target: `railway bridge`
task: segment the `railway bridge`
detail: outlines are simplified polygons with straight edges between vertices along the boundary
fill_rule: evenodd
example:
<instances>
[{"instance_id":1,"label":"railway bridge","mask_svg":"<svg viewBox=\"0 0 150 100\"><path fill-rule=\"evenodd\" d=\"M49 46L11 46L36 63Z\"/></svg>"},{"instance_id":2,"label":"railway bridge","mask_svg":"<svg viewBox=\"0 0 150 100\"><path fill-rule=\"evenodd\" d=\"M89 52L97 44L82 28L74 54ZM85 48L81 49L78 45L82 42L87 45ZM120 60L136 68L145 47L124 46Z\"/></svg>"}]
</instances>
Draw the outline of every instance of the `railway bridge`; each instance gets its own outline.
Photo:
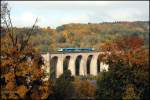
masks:
<instances>
[{"instance_id":1,"label":"railway bridge","mask_svg":"<svg viewBox=\"0 0 150 100\"><path fill-rule=\"evenodd\" d=\"M53 53L47 52L49 53L43 53L42 56L44 60L44 68L45 68L47 73L49 73L48 77L53 78L57 78L67 69L69 69L70 70L72 75L74 76L83 75L92 75L96 76L99 72L104 70L108 71L108 68L109 66L103 62L100 61L100 54L104 53L102 52L65 52Z\"/></svg>"}]
</instances>

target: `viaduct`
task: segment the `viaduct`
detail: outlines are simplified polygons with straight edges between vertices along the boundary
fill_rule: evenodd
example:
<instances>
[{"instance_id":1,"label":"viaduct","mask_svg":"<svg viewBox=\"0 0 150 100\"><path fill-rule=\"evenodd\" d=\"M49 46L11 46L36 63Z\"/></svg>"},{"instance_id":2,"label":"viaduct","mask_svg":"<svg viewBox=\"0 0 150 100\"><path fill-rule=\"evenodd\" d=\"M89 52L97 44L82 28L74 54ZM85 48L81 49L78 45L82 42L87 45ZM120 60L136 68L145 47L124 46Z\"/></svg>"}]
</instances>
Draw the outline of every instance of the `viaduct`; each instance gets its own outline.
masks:
<instances>
[{"instance_id":1,"label":"viaduct","mask_svg":"<svg viewBox=\"0 0 150 100\"><path fill-rule=\"evenodd\" d=\"M52 53L48 52L48 53L41 54L43 58L44 62L44 67L47 73L49 74L47 78L57 78L67 69L69 69L70 70L72 75L74 76L83 75L93 75L95 76L100 72L104 70L108 71L108 65L100 61L99 57L101 56L99 55L103 53L101 52L73 52L68 52Z\"/></svg>"}]
</instances>

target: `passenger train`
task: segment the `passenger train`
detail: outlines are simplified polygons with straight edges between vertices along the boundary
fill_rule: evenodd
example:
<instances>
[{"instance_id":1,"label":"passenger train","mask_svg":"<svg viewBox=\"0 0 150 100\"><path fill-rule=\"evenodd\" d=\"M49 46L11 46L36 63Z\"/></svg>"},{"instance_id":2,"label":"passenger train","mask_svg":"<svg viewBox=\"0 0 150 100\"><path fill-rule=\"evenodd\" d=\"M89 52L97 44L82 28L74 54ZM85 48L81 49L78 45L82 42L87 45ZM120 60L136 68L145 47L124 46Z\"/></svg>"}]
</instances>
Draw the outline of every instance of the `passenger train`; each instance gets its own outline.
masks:
<instances>
[{"instance_id":1,"label":"passenger train","mask_svg":"<svg viewBox=\"0 0 150 100\"><path fill-rule=\"evenodd\" d=\"M56 51L61 52L85 52L94 51L94 48L58 48L58 50Z\"/></svg>"}]
</instances>

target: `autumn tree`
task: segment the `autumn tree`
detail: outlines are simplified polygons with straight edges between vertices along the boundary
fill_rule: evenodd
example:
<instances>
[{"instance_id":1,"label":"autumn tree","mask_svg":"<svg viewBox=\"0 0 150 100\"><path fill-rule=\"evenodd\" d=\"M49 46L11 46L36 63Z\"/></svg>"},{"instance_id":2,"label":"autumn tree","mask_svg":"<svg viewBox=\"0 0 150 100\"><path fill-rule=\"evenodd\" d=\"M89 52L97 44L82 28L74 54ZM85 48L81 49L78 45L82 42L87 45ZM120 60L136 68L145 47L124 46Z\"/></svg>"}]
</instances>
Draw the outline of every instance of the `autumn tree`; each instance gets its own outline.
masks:
<instances>
[{"instance_id":1,"label":"autumn tree","mask_svg":"<svg viewBox=\"0 0 150 100\"><path fill-rule=\"evenodd\" d=\"M106 52L108 52L108 54L105 54L101 55L101 60L105 61L108 65L109 63L109 71L102 74L97 83L98 85L97 94L98 98L105 99L109 98L112 99L122 99L122 98L127 96L126 91L130 91L130 87L127 86L131 83L134 88L134 91L132 90L131 92L135 92L135 93L133 97L134 99L135 95L140 97L140 99L148 99L150 98L148 94L147 93L149 90L149 71L148 73L149 67L149 61L148 57L149 53L149 49L145 48L144 45L144 41L142 38L135 36L131 36L133 37L125 37L118 39L114 40L114 42L109 43L109 42L104 44L102 47L102 50ZM126 96L124 95L125 93L126 95Z\"/></svg>"},{"instance_id":2,"label":"autumn tree","mask_svg":"<svg viewBox=\"0 0 150 100\"><path fill-rule=\"evenodd\" d=\"M86 99L90 98L94 99L95 97L96 90L96 86L89 81L87 80L75 80L73 83L75 91L74 89L74 98L79 99Z\"/></svg>"},{"instance_id":3,"label":"autumn tree","mask_svg":"<svg viewBox=\"0 0 150 100\"><path fill-rule=\"evenodd\" d=\"M1 79L0 77L1 85L1 90L2 88L1 95L2 99L22 99L28 96L29 97L35 99L38 97L38 99L42 98L46 98L43 95L42 91L48 91L48 84L42 80L45 76L45 74L44 70L42 70L43 61L42 58L37 51L35 51L32 47L29 42L30 38L33 33L35 26L36 22L37 24L37 18L36 20L32 27L23 32L19 34L16 34L12 23L10 13L10 8L9 10L8 5L6 2L2 2L1 9L1 20L2 24L1 25L5 31L4 34L4 35L1 39L1 68L0 66L1 72ZM46 88L42 87L43 84Z\"/></svg>"}]
</instances>

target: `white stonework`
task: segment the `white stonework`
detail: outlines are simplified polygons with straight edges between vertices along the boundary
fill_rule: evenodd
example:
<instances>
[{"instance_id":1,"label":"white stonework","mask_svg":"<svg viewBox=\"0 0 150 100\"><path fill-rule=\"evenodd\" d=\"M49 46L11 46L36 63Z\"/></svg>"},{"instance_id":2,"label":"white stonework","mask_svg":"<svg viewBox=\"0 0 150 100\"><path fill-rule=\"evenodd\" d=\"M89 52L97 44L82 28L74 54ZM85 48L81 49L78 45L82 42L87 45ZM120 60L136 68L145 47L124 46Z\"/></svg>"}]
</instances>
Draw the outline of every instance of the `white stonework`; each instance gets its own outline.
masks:
<instances>
[{"instance_id":1,"label":"white stonework","mask_svg":"<svg viewBox=\"0 0 150 100\"><path fill-rule=\"evenodd\" d=\"M44 62L45 64L43 68L45 69L47 73L50 73L50 67L51 67L50 63L52 58L55 57L59 58L58 59L57 63L55 67L56 67L56 77L58 78L63 72L63 63L66 57L69 56L70 56L70 59L68 64L68 68L71 72L74 77L76 74L76 65L75 65L77 57L80 56L81 56L81 60L79 66L80 64L79 69L79 75L87 75L87 60L90 55L92 55L92 58L90 64L90 74L96 76L98 73L97 67L99 66L97 66L98 56L102 53L100 52L93 52L87 53L83 52L85 53L57 53L53 54L55 53L50 53L42 54L43 59L44 57ZM100 62L100 71L104 71L104 70L108 71L108 67L109 67L108 65L102 62ZM50 76L50 74L49 74L47 78L46 78L47 80Z\"/></svg>"},{"instance_id":2,"label":"white stonework","mask_svg":"<svg viewBox=\"0 0 150 100\"><path fill-rule=\"evenodd\" d=\"M108 65L102 62L100 64L101 68L100 69L101 73L103 71L108 71L108 67L110 67Z\"/></svg>"}]
</instances>

